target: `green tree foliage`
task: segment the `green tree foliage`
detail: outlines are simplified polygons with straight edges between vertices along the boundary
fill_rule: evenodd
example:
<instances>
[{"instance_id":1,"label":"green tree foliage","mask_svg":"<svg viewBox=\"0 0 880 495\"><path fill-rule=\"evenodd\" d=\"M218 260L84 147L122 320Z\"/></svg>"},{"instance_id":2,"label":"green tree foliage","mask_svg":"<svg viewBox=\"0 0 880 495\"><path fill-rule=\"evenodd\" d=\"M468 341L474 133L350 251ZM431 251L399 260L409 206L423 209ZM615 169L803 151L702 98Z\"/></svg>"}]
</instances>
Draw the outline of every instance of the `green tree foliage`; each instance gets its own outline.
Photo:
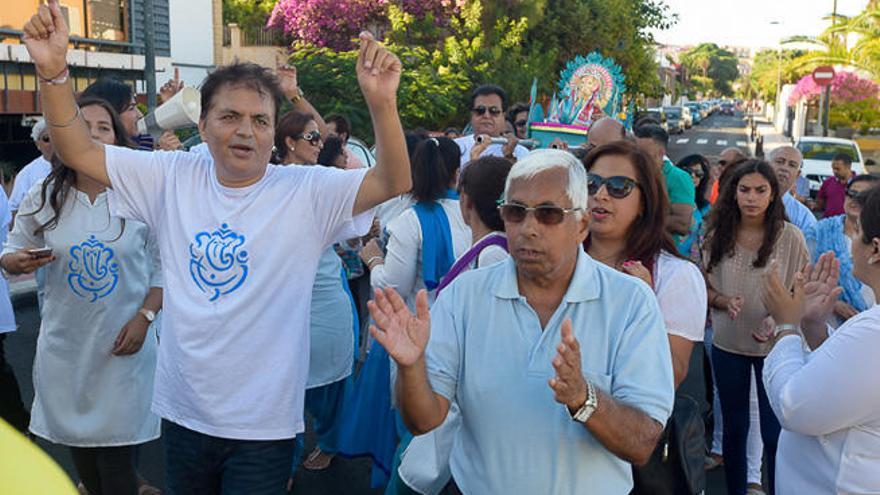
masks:
<instances>
[{"instance_id":1,"label":"green tree foliage","mask_svg":"<svg viewBox=\"0 0 880 495\"><path fill-rule=\"evenodd\" d=\"M747 97L757 97L767 101L775 101L778 82L780 79L782 85L796 83L798 79L806 73L805 69L797 67L795 60L806 53L802 50L781 50L765 49L758 52L755 56L750 74L748 76L748 86L751 90L751 94L746 94Z\"/></svg>"},{"instance_id":2,"label":"green tree foliage","mask_svg":"<svg viewBox=\"0 0 880 495\"><path fill-rule=\"evenodd\" d=\"M714 43L703 43L682 54L681 62L690 76L691 89L690 93L701 91L705 94L728 96L732 95L732 83L739 77L738 60L735 54L718 46Z\"/></svg>"},{"instance_id":3,"label":"green tree foliage","mask_svg":"<svg viewBox=\"0 0 880 495\"><path fill-rule=\"evenodd\" d=\"M655 96L661 92L649 29L669 27L675 20L661 0L465 0L446 24L439 25L429 16L414 16L392 1L388 5L387 23L383 35L390 48L401 57L405 69L398 96L401 115L405 128L441 129L448 125L464 125L467 121L470 89L482 83L496 83L504 87L514 102L527 100L533 78L538 77L544 94L552 92L563 64L577 54L585 55L594 50L614 58L624 69L631 95L644 94ZM324 112L342 112L351 118L355 135L362 138L371 137L368 114L359 93L354 72L354 52L337 52L300 44L293 46L291 60L298 68L300 84L313 103Z\"/></svg>"},{"instance_id":4,"label":"green tree foliage","mask_svg":"<svg viewBox=\"0 0 880 495\"><path fill-rule=\"evenodd\" d=\"M223 0L223 24L236 23L245 31L252 32L258 32L265 27L268 18L275 4L275 0Z\"/></svg>"}]
</instances>

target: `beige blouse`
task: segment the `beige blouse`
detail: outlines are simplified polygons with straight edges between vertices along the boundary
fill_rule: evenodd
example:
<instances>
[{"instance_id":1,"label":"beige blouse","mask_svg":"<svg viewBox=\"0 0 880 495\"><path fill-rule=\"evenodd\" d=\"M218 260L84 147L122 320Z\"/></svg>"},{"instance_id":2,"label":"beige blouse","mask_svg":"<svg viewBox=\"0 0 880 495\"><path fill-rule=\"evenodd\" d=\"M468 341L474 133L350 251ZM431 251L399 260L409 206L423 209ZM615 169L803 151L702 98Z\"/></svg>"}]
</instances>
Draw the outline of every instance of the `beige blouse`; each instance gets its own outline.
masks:
<instances>
[{"instance_id":1,"label":"beige blouse","mask_svg":"<svg viewBox=\"0 0 880 495\"><path fill-rule=\"evenodd\" d=\"M793 287L795 275L808 261L808 253L804 237L798 228L790 223L786 222L764 267L758 268L753 267L753 263L757 256L757 251L748 249L738 244L733 255L724 257L707 275L708 281L715 290L729 297L743 296L744 300L743 308L735 320L730 318L726 311L712 308L711 313L714 336L714 345L727 352L743 355L762 357L770 352L771 342L763 343L759 342L752 337L752 331L762 329L764 320L769 315L761 299L763 276L770 268L773 261L777 262L783 282L787 287ZM708 263L709 259L708 248L710 243L706 241L703 254L704 268Z\"/></svg>"}]
</instances>

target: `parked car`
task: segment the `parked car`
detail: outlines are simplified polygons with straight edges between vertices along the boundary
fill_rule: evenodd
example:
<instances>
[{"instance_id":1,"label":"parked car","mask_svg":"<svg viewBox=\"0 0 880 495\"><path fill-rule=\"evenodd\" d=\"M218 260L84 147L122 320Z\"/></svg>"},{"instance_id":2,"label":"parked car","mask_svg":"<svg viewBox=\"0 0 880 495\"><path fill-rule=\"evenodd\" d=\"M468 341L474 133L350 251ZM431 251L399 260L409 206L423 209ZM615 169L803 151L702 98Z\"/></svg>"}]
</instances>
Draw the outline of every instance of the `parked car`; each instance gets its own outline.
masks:
<instances>
[{"instance_id":1,"label":"parked car","mask_svg":"<svg viewBox=\"0 0 880 495\"><path fill-rule=\"evenodd\" d=\"M681 107L663 107L662 111L666 114L667 132L670 134L679 134L684 132L684 124Z\"/></svg>"},{"instance_id":2,"label":"parked car","mask_svg":"<svg viewBox=\"0 0 880 495\"><path fill-rule=\"evenodd\" d=\"M866 173L865 163L860 149L857 143L851 140L837 138L805 136L798 141L796 147L802 153L804 160L801 174L809 180L811 197L815 197L824 180L833 175L831 163L834 156L840 153L846 154L852 158L852 169L857 175Z\"/></svg>"},{"instance_id":3,"label":"parked car","mask_svg":"<svg viewBox=\"0 0 880 495\"><path fill-rule=\"evenodd\" d=\"M692 113L689 107L685 105L681 105L683 106L677 107L680 109L682 116L682 120L684 124L685 129L691 129L695 123Z\"/></svg>"},{"instance_id":4,"label":"parked car","mask_svg":"<svg viewBox=\"0 0 880 495\"><path fill-rule=\"evenodd\" d=\"M668 132L669 132L667 125L667 116L662 108L651 108L638 112L637 116L634 122L638 122L644 118L649 117L660 122L661 127Z\"/></svg>"},{"instance_id":5,"label":"parked car","mask_svg":"<svg viewBox=\"0 0 880 495\"><path fill-rule=\"evenodd\" d=\"M690 112L692 119L694 125L699 125L705 116L700 104L696 102L690 102L684 105Z\"/></svg>"}]
</instances>

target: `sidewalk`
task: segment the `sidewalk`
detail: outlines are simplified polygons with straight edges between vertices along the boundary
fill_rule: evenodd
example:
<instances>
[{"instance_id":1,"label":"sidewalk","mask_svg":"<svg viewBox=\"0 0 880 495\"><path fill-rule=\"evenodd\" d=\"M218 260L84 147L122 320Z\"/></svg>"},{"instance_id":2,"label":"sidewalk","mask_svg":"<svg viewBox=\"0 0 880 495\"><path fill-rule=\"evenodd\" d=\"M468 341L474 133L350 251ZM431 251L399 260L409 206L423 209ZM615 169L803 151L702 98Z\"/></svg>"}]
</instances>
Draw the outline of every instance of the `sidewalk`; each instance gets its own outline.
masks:
<instances>
[{"instance_id":1,"label":"sidewalk","mask_svg":"<svg viewBox=\"0 0 880 495\"><path fill-rule=\"evenodd\" d=\"M771 120L761 116L756 116L755 121L757 125L757 135L764 138L763 148L763 152L765 156L774 149L786 145L791 145L791 140L777 131ZM750 152L754 157L756 149L756 141L750 141L749 146ZM749 134L749 129L747 125L744 131L748 139Z\"/></svg>"}]
</instances>

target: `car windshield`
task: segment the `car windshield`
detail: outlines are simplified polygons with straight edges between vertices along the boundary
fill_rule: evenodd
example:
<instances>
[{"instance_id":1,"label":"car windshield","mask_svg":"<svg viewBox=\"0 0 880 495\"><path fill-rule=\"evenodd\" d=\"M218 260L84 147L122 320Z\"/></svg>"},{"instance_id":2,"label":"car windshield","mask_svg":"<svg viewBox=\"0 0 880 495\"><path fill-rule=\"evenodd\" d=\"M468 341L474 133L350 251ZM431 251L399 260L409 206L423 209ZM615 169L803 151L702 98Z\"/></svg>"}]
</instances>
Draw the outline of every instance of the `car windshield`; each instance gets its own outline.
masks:
<instances>
[{"instance_id":1,"label":"car windshield","mask_svg":"<svg viewBox=\"0 0 880 495\"><path fill-rule=\"evenodd\" d=\"M665 114L666 113L668 118L680 118L681 114L679 110L675 109L676 110L665 110Z\"/></svg>"},{"instance_id":2,"label":"car windshield","mask_svg":"<svg viewBox=\"0 0 880 495\"><path fill-rule=\"evenodd\" d=\"M831 161L835 155L840 153L848 155L855 163L859 160L854 146L848 144L824 142L802 142L798 144L798 148L803 155L804 159L821 160Z\"/></svg>"}]
</instances>

